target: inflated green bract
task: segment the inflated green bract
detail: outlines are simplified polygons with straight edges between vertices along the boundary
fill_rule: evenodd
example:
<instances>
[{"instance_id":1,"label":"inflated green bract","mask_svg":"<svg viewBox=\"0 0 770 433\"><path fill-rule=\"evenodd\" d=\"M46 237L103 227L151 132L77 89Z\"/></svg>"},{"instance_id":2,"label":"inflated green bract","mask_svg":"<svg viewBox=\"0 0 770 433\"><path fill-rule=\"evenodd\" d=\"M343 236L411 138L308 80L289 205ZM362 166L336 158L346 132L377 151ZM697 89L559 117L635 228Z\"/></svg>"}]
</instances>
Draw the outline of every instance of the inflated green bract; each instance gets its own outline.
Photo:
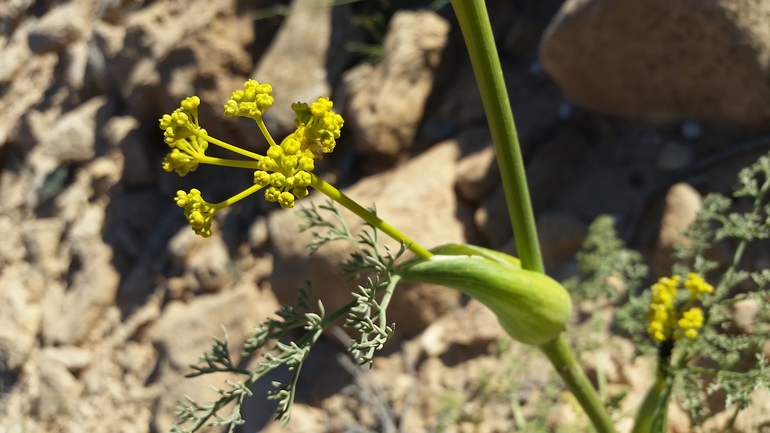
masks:
<instances>
[{"instance_id":1,"label":"inflated green bract","mask_svg":"<svg viewBox=\"0 0 770 433\"><path fill-rule=\"evenodd\" d=\"M404 280L442 285L457 289L480 301L494 312L505 331L513 338L526 344L541 345L555 338L564 330L571 311L571 303L568 293L559 283L544 274L523 270L518 265L518 260L502 253L470 245L446 245L432 250L435 255L429 259L413 259L398 267L398 273Z\"/></svg>"}]
</instances>

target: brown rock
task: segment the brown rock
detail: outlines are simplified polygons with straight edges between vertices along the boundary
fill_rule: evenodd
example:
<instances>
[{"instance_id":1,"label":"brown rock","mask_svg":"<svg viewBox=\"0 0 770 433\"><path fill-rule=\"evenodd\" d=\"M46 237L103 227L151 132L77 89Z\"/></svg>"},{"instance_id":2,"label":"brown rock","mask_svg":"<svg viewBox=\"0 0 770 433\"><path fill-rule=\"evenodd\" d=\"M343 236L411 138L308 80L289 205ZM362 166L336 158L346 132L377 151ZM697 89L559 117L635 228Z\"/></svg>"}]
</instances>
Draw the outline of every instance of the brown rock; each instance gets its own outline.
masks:
<instances>
[{"instance_id":1,"label":"brown rock","mask_svg":"<svg viewBox=\"0 0 770 433\"><path fill-rule=\"evenodd\" d=\"M65 267L57 257L61 240L65 227L64 222L55 218L44 218L26 221L22 228L23 239L29 256L30 262L41 267L48 276L55 277Z\"/></svg>"},{"instance_id":2,"label":"brown rock","mask_svg":"<svg viewBox=\"0 0 770 433\"><path fill-rule=\"evenodd\" d=\"M43 348L42 353L43 359L49 362L58 362L67 368L67 370L73 373L77 373L89 366L92 360L92 354L86 350L73 346L68 346L50 347L51 346Z\"/></svg>"},{"instance_id":3,"label":"brown rock","mask_svg":"<svg viewBox=\"0 0 770 433\"><path fill-rule=\"evenodd\" d=\"M471 154L461 159L458 165L458 174L456 187L459 196L465 200L472 203L476 203L482 200L493 188L499 180L499 173L496 162L494 147L490 145L477 152Z\"/></svg>"},{"instance_id":4,"label":"brown rock","mask_svg":"<svg viewBox=\"0 0 770 433\"><path fill-rule=\"evenodd\" d=\"M48 53L44 55L32 57L15 72L19 76L25 76L23 80L11 80L8 89L0 98L0 147L4 145L12 128L21 117L33 106L41 101L52 80L54 70L57 60L57 55L53 53Z\"/></svg>"},{"instance_id":5,"label":"brown rock","mask_svg":"<svg viewBox=\"0 0 770 433\"><path fill-rule=\"evenodd\" d=\"M291 103L299 102L313 103L320 96L331 97L332 85L336 84L340 74L351 58L352 52L343 48L347 44L359 38L358 32L351 24L352 12L348 5L337 5L332 8L334 2L330 0L294 0L291 5L292 11L285 19L266 52L261 58L251 77L262 83L268 83L273 85L275 102L265 115L264 119L272 134L282 135L294 129L294 113L291 109Z\"/></svg>"},{"instance_id":6,"label":"brown rock","mask_svg":"<svg viewBox=\"0 0 770 433\"><path fill-rule=\"evenodd\" d=\"M479 207L474 214L474 221L477 227L488 243L491 248L499 250L510 240L513 233L503 186L500 183L495 190L485 199L481 203Z\"/></svg>"},{"instance_id":7,"label":"brown rock","mask_svg":"<svg viewBox=\"0 0 770 433\"><path fill-rule=\"evenodd\" d=\"M79 396L82 390L82 386L72 374L67 369L62 363L51 360L50 362L46 362L44 367L39 370L40 374L39 393L34 403L33 410L33 415L38 418L44 421L50 421L55 417L69 414L75 408Z\"/></svg>"},{"instance_id":8,"label":"brown rock","mask_svg":"<svg viewBox=\"0 0 770 433\"><path fill-rule=\"evenodd\" d=\"M696 190L686 183L677 183L670 188L666 196L666 203L661 223L661 227L658 238L658 243L653 258L653 272L658 277L670 275L672 266L674 262L672 255L674 245L683 242L691 242L683 237L683 233L689 224L694 220L697 213L702 207L702 200L700 194Z\"/></svg>"},{"instance_id":9,"label":"brown rock","mask_svg":"<svg viewBox=\"0 0 770 433\"><path fill-rule=\"evenodd\" d=\"M651 0L630 2L622 0L569 0L564 3L544 34L540 47L540 58L544 68L571 100L587 108L607 114L656 123L683 121L690 118L738 124L764 125L770 118L770 62L766 61L770 53L770 32L765 24L770 17L770 3L747 0L720 0L694 3L686 0Z\"/></svg>"},{"instance_id":10,"label":"brown rock","mask_svg":"<svg viewBox=\"0 0 770 433\"><path fill-rule=\"evenodd\" d=\"M428 249L444 243L465 241L464 228L456 218L457 200L454 192L455 162L459 152L456 141L448 141L437 145L419 156L390 171L366 178L344 192L364 206L376 205L378 215ZM350 293L357 288L340 276L340 261L348 258L353 249L347 242L333 242L320 249L316 254L309 256L307 247L312 241L311 233L296 233L300 221L292 209L272 213L268 219L269 234L275 254L275 267L270 281L278 299L285 304L295 304L298 288L308 279L312 280L314 297L323 299L327 312L344 305L352 299ZM408 332L420 329L457 304L460 293L441 287L421 284L398 287L388 311L388 320L397 322L396 332ZM342 213L352 232L357 233L362 227L361 220L342 208ZM397 250L397 244L381 233L382 242ZM324 201L323 197L314 194L311 198L318 205Z\"/></svg>"},{"instance_id":11,"label":"brown rock","mask_svg":"<svg viewBox=\"0 0 770 433\"><path fill-rule=\"evenodd\" d=\"M742 334L752 334L757 323L757 315L759 307L759 301L755 298L750 299L745 299L738 301L732 305L732 317L733 323Z\"/></svg>"},{"instance_id":12,"label":"brown rock","mask_svg":"<svg viewBox=\"0 0 770 433\"><path fill-rule=\"evenodd\" d=\"M0 233L4 233L0 238L0 264L6 266L21 260L24 258L27 252L22 242L21 234L17 229L18 225L16 221L8 217L0 216Z\"/></svg>"},{"instance_id":13,"label":"brown rock","mask_svg":"<svg viewBox=\"0 0 770 433\"><path fill-rule=\"evenodd\" d=\"M12 81L16 76L16 74L23 65L32 55L27 42L27 37L29 29L31 25L31 20L26 20L17 27L11 35L0 51L0 83L7 83Z\"/></svg>"},{"instance_id":14,"label":"brown rock","mask_svg":"<svg viewBox=\"0 0 770 433\"><path fill-rule=\"evenodd\" d=\"M203 352L210 349L213 343L212 335L222 338L221 325L227 329L231 352L236 358L242 344L256 325L278 308L276 301L268 292L258 293L255 286L196 297L188 305L174 300L165 307L161 316L149 329L147 333L149 339L159 351L160 357L158 367L158 385L161 390L154 408L154 417L153 424L158 431L167 431L175 420L174 409L181 398L188 395L200 402L217 400L219 395L210 388L212 384L221 388L227 387L223 380L243 380L242 376L220 375L212 382L214 376L206 376L190 379L182 377L191 371L189 365L197 363ZM185 338L179 338L180 332L184 332Z\"/></svg>"},{"instance_id":15,"label":"brown rock","mask_svg":"<svg viewBox=\"0 0 770 433\"><path fill-rule=\"evenodd\" d=\"M357 147L361 152L395 159L411 146L423 113L425 102L433 86L435 70L439 65L449 29L449 24L437 14L427 11L412 12L400 11L393 16L384 43L385 54L374 67L364 66L347 74L344 79L350 98L346 108L346 120L355 134Z\"/></svg>"},{"instance_id":16,"label":"brown rock","mask_svg":"<svg viewBox=\"0 0 770 433\"><path fill-rule=\"evenodd\" d=\"M228 282L232 281L231 259L226 246L221 236L213 236L204 242L200 249L190 254L185 265L186 270L192 274L202 289L209 292L221 290Z\"/></svg>"},{"instance_id":17,"label":"brown rock","mask_svg":"<svg viewBox=\"0 0 770 433\"><path fill-rule=\"evenodd\" d=\"M38 54L50 51L59 51L82 36L88 29L91 20L86 16L88 12L79 2L69 2L52 8L33 24L29 31L28 37L29 49Z\"/></svg>"},{"instance_id":18,"label":"brown rock","mask_svg":"<svg viewBox=\"0 0 770 433\"><path fill-rule=\"evenodd\" d=\"M47 341L63 344L77 345L83 342L102 318L105 311L114 304L120 277L111 264L112 254L112 249L95 238L90 244L83 243L80 251L76 251L76 262L81 266L73 271L70 284L61 303L58 315L44 331Z\"/></svg>"},{"instance_id":19,"label":"brown rock","mask_svg":"<svg viewBox=\"0 0 770 433\"><path fill-rule=\"evenodd\" d=\"M45 142L41 145L44 153L55 158L62 163L83 162L92 159L95 155L97 117L98 113L103 116L111 109L107 97L101 96L92 99L82 104L75 109L64 114L54 125Z\"/></svg>"},{"instance_id":20,"label":"brown rock","mask_svg":"<svg viewBox=\"0 0 770 433\"><path fill-rule=\"evenodd\" d=\"M27 263L22 262L12 266L6 266L0 273L0 329L0 351L3 352L7 368L12 371L17 370L23 366L33 349L37 344L38 336L41 327L42 313L40 302L45 287L45 283L41 275L33 270Z\"/></svg>"},{"instance_id":21,"label":"brown rock","mask_svg":"<svg viewBox=\"0 0 770 433\"><path fill-rule=\"evenodd\" d=\"M493 312L476 300L472 300L460 310L452 311L430 325L420 336L420 344L423 351L429 356L440 356L452 345L458 345L472 347L484 346L506 335Z\"/></svg>"}]
</instances>

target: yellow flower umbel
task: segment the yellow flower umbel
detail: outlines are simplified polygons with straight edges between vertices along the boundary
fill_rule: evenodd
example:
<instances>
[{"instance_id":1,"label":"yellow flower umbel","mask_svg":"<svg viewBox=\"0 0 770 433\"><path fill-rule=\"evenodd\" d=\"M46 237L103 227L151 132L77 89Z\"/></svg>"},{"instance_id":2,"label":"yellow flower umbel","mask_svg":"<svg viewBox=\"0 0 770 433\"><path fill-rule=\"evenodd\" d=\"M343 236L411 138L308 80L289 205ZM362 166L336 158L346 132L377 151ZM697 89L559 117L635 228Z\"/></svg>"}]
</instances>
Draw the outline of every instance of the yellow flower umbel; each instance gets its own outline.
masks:
<instances>
[{"instance_id":1,"label":"yellow flower umbel","mask_svg":"<svg viewBox=\"0 0 770 433\"><path fill-rule=\"evenodd\" d=\"M650 308L647 316L649 323L647 330L650 337L661 342L673 339L679 339L684 336L690 339L695 339L698 334L697 329L703 326L703 313L700 308L690 306L703 294L714 292L713 287L695 273L689 273L687 279L684 283L684 287L689 291L690 297L680 309L675 308L677 292L681 278L677 276L660 278L651 288L652 296Z\"/></svg>"},{"instance_id":2,"label":"yellow flower umbel","mask_svg":"<svg viewBox=\"0 0 770 433\"><path fill-rule=\"evenodd\" d=\"M314 160L334 150L344 122L341 116L332 111L333 104L328 98L320 97L312 104L296 103L291 106L296 114L295 122L297 129L278 145L269 133L262 119L263 114L273 104L272 87L268 84L261 84L254 80L247 80L242 90L234 91L224 107L224 115L228 117L239 116L250 118L256 122L270 146L265 155L257 154L210 137L206 130L199 127L198 110L201 101L197 96L187 97L173 113L162 116L160 126L164 131L164 140L171 148L162 165L167 172L176 171L181 177L196 169L200 163L254 169L254 186L222 202L214 204L206 202L198 189L192 189L189 193L179 190L175 199L179 207L183 207L187 218L196 234L206 237L211 235L211 221L218 211L265 187L265 198L269 201L278 203L284 208L292 208L296 199L308 196L308 188L316 179L312 173L315 166ZM209 144L213 144L248 158L250 160L236 160L208 157L205 153Z\"/></svg>"}]
</instances>

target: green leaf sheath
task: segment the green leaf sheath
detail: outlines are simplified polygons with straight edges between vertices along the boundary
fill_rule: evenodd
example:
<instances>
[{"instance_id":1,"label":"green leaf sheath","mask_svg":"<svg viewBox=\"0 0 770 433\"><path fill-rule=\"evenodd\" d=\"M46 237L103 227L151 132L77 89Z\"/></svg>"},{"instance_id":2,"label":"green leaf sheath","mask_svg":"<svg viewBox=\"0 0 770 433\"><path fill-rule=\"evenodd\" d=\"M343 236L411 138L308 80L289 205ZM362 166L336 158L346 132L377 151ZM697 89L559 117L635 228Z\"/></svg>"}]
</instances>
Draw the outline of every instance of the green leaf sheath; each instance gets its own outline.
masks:
<instances>
[{"instance_id":1,"label":"green leaf sheath","mask_svg":"<svg viewBox=\"0 0 770 433\"><path fill-rule=\"evenodd\" d=\"M571 311L571 302L565 289L553 279L541 273L522 270L512 264L488 259L481 256L457 255L435 255L429 259L412 261L399 268L398 272L404 280L445 285L459 290L482 302L496 314L502 326L511 337L526 344L540 345L555 338L564 330Z\"/></svg>"}]
</instances>

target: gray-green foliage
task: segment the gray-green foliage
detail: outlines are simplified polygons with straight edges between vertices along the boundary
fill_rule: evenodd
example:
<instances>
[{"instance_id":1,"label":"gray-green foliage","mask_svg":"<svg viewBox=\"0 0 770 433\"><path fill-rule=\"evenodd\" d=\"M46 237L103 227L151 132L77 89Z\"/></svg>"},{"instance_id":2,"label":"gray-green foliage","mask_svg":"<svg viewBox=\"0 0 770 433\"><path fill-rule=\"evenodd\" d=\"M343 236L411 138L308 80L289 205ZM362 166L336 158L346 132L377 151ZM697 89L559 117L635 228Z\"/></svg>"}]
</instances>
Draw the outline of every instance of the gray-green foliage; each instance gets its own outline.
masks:
<instances>
[{"instance_id":1,"label":"gray-green foliage","mask_svg":"<svg viewBox=\"0 0 770 433\"><path fill-rule=\"evenodd\" d=\"M757 388L770 389L770 367L761 352L770 334L770 269L749 270L742 260L747 247L770 238L770 205L767 200L770 189L770 155L764 155L755 164L740 171L732 199L719 194L710 194L703 199L703 207L684 235L690 241L679 244L674 251L677 260L672 274L685 276L689 272L695 272L716 283L714 292L700 298L706 320L698 338L677 340L673 352L646 337L646 316L650 303L649 289L638 292L648 273L638 253L628 250L617 237L610 217L600 217L592 224L582 252L577 256L582 276L566 283L576 301L604 296L616 303L615 325L624 333L629 335L637 342L637 353L657 352L667 374L677 379L673 383L673 397L689 412L693 425L700 424L711 415L705 398L719 391L724 392L726 408L735 405L736 414L751 404L750 393ZM732 305L743 300L756 302L757 310L753 330L749 333L741 333L734 327ZM712 252L718 248L730 248L733 252L726 264L715 260ZM612 278L623 283L625 290L617 291L617 284L607 284ZM767 249L767 241L759 247Z\"/></svg>"},{"instance_id":2,"label":"gray-green foliage","mask_svg":"<svg viewBox=\"0 0 770 433\"><path fill-rule=\"evenodd\" d=\"M320 301L313 309L310 287L300 289L297 308L286 306L276 312L277 318L269 318L256 328L242 346L241 360L261 353L262 359L258 366L252 370L240 368L229 351L226 331L224 339L216 338L212 350L206 351L187 378L216 373L234 373L243 377L243 381L226 381L227 389L214 388L220 395L219 400L200 404L189 398L178 405L176 413L179 420L170 433L192 433L207 424L213 426L229 426L229 432L234 432L236 426L244 423L241 413L241 406L245 397L251 395L249 387L272 370L285 365L293 373L287 382L273 382L274 389L267 397L279 401L276 418L287 422L290 418L300 371L314 344L325 329L339 319L347 317L345 325L358 331L358 337L353 340L349 349L360 364L371 364L375 351L380 349L393 333L394 324L387 324L386 310L399 278L393 271L394 263L407 249L403 243L397 252L378 246L378 231L370 226L356 236L350 231L332 202L319 207L330 212L335 222L326 221L315 206L302 209L297 213L305 220L300 230L313 230L312 253L329 241L344 240L353 244L357 250L350 259L343 262L343 274L351 278L367 274L367 279L350 302L328 315ZM305 330L304 334L298 339L284 343L290 331ZM226 416L219 413L229 404L234 402L233 410Z\"/></svg>"}]
</instances>

